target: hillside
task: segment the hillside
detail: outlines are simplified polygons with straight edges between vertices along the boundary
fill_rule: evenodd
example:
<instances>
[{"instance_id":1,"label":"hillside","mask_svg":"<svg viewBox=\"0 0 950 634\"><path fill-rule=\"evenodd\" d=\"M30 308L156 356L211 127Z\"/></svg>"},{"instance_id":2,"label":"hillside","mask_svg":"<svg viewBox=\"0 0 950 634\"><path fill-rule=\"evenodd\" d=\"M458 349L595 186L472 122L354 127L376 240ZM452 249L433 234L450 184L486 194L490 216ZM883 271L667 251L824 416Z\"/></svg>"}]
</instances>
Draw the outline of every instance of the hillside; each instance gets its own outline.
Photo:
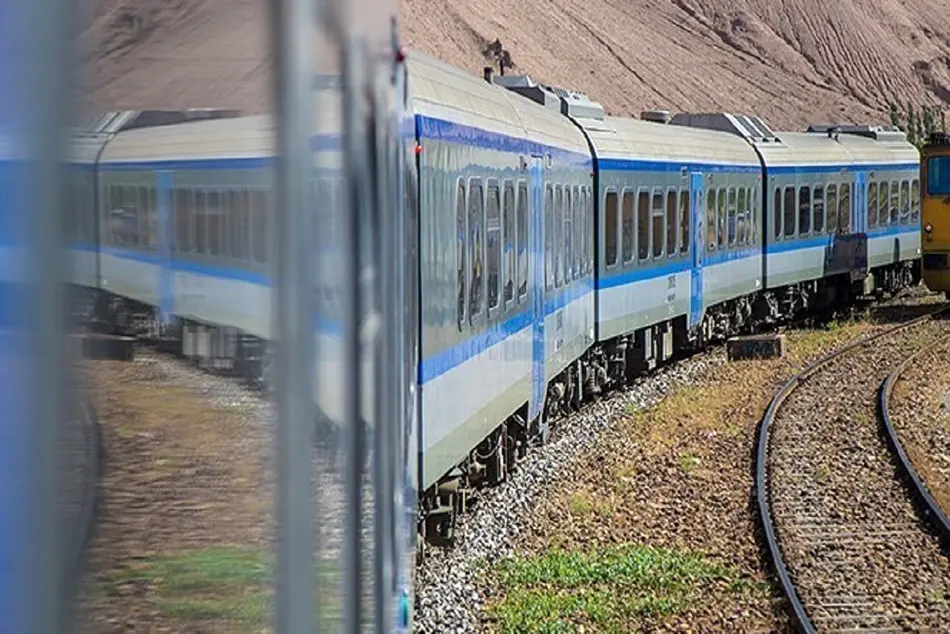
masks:
<instances>
[{"instance_id":1,"label":"hillside","mask_svg":"<svg viewBox=\"0 0 950 634\"><path fill-rule=\"evenodd\" d=\"M404 36L409 46L480 74L487 44L499 38L516 65L513 73L527 73L544 82L585 91L615 114L635 115L644 109L754 111L777 128L800 127L810 122L885 121L888 101L950 105L950 14L940 0L581 0L401 0ZM265 0L89 0L80 35L86 72L81 85L83 108L215 106L238 107L253 113L270 109Z\"/></svg>"}]
</instances>

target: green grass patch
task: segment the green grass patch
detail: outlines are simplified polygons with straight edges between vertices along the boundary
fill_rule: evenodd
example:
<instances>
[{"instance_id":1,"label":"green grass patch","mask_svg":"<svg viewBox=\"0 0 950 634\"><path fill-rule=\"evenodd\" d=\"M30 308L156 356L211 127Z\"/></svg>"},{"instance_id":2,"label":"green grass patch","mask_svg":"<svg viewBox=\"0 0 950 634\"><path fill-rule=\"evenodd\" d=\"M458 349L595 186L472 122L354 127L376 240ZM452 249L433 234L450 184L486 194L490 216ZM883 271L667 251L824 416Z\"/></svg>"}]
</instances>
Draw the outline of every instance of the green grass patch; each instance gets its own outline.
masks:
<instances>
[{"instance_id":1,"label":"green grass patch","mask_svg":"<svg viewBox=\"0 0 950 634\"><path fill-rule=\"evenodd\" d=\"M106 594L121 595L123 586L136 583L145 584L149 589L155 608L164 616L189 622L212 621L235 628L242 628L265 623L269 617L273 590L271 557L265 549L231 546L223 546L156 556L146 559L139 566L114 573L106 582Z\"/></svg>"},{"instance_id":2,"label":"green grass patch","mask_svg":"<svg viewBox=\"0 0 950 634\"><path fill-rule=\"evenodd\" d=\"M634 620L675 614L690 608L709 584L721 582L734 585L735 575L727 568L697 553L686 553L637 545L628 545L585 552L557 550L539 557L506 559L496 565L495 572L504 596L489 608L502 631L511 633L532 632L555 633L575 631L576 625L584 623L604 632L625 632Z\"/></svg>"}]
</instances>

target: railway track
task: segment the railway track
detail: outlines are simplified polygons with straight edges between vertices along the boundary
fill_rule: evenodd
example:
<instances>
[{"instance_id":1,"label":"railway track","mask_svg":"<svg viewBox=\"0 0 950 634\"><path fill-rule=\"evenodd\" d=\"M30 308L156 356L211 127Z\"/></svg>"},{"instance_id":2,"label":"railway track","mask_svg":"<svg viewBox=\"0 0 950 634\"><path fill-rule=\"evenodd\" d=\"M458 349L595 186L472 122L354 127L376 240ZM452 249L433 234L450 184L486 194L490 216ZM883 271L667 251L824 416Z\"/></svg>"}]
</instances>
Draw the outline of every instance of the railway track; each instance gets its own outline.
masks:
<instances>
[{"instance_id":1,"label":"railway track","mask_svg":"<svg viewBox=\"0 0 950 634\"><path fill-rule=\"evenodd\" d=\"M918 479L902 477L910 466L895 448L899 446L884 414L889 389L908 355L933 345L950 334L950 323L944 320L949 309L942 308L897 325L831 353L788 381L773 399L762 421L756 463L757 497L768 550L794 619L802 631L950 631L950 558L941 543L940 533L916 508Z\"/></svg>"}]
</instances>

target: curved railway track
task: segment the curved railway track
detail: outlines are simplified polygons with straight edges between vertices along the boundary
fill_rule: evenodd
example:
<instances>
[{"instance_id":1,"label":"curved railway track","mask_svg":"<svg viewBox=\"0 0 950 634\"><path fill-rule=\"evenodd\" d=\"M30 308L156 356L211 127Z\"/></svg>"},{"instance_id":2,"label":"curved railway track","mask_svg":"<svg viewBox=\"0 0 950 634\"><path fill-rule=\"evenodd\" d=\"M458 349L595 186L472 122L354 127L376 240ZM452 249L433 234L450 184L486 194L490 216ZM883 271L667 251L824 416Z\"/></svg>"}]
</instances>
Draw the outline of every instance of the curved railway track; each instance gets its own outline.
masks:
<instances>
[{"instance_id":1,"label":"curved railway track","mask_svg":"<svg viewBox=\"0 0 950 634\"><path fill-rule=\"evenodd\" d=\"M950 561L937 533L915 508L914 477L905 488L900 457L887 440L887 422L881 422L895 362L943 339L950 331L950 324L940 319L950 309L942 308L867 337L823 357L792 378L776 393L763 418L757 450L756 469L757 498L767 549L796 623L802 631L950 631Z\"/></svg>"},{"instance_id":2,"label":"curved railway track","mask_svg":"<svg viewBox=\"0 0 950 634\"><path fill-rule=\"evenodd\" d=\"M950 340L950 334L930 344L923 347L899 363L885 380L880 391L880 408L885 435L888 443L897 458L902 473L907 480L919 509L930 522L938 533L944 545L950 544L950 519L929 491L924 479L917 471L899 439L899 434L892 423L890 401L895 385L909 365L934 348Z\"/></svg>"}]
</instances>

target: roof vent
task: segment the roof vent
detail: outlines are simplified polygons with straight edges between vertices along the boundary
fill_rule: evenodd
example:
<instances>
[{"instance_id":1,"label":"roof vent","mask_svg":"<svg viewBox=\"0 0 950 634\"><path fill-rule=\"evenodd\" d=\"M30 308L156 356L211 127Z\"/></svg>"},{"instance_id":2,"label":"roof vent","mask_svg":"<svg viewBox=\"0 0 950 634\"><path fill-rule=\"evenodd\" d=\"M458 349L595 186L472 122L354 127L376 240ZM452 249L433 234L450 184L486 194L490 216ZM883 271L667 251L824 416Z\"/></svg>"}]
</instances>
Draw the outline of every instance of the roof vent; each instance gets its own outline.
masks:
<instances>
[{"instance_id":1,"label":"roof vent","mask_svg":"<svg viewBox=\"0 0 950 634\"><path fill-rule=\"evenodd\" d=\"M528 76L522 76L505 75L494 78L494 84L503 87L531 100L549 109L560 112L561 108L560 99L547 87L536 82Z\"/></svg>"},{"instance_id":2,"label":"roof vent","mask_svg":"<svg viewBox=\"0 0 950 634\"><path fill-rule=\"evenodd\" d=\"M870 125L846 125L822 124L809 126L806 132L817 134L828 134L829 138L833 134L843 134L868 138L880 141L899 141L907 137L898 127L892 126Z\"/></svg>"},{"instance_id":3,"label":"roof vent","mask_svg":"<svg viewBox=\"0 0 950 634\"><path fill-rule=\"evenodd\" d=\"M778 142L776 135L760 117L746 115L738 115L727 113L680 113L673 117L671 124L695 128L728 132L741 137L751 142L766 142L773 141Z\"/></svg>"},{"instance_id":4,"label":"roof vent","mask_svg":"<svg viewBox=\"0 0 950 634\"><path fill-rule=\"evenodd\" d=\"M663 124L668 124L671 120L671 116L669 111L661 110L648 110L641 112L640 119L651 122Z\"/></svg>"}]
</instances>

